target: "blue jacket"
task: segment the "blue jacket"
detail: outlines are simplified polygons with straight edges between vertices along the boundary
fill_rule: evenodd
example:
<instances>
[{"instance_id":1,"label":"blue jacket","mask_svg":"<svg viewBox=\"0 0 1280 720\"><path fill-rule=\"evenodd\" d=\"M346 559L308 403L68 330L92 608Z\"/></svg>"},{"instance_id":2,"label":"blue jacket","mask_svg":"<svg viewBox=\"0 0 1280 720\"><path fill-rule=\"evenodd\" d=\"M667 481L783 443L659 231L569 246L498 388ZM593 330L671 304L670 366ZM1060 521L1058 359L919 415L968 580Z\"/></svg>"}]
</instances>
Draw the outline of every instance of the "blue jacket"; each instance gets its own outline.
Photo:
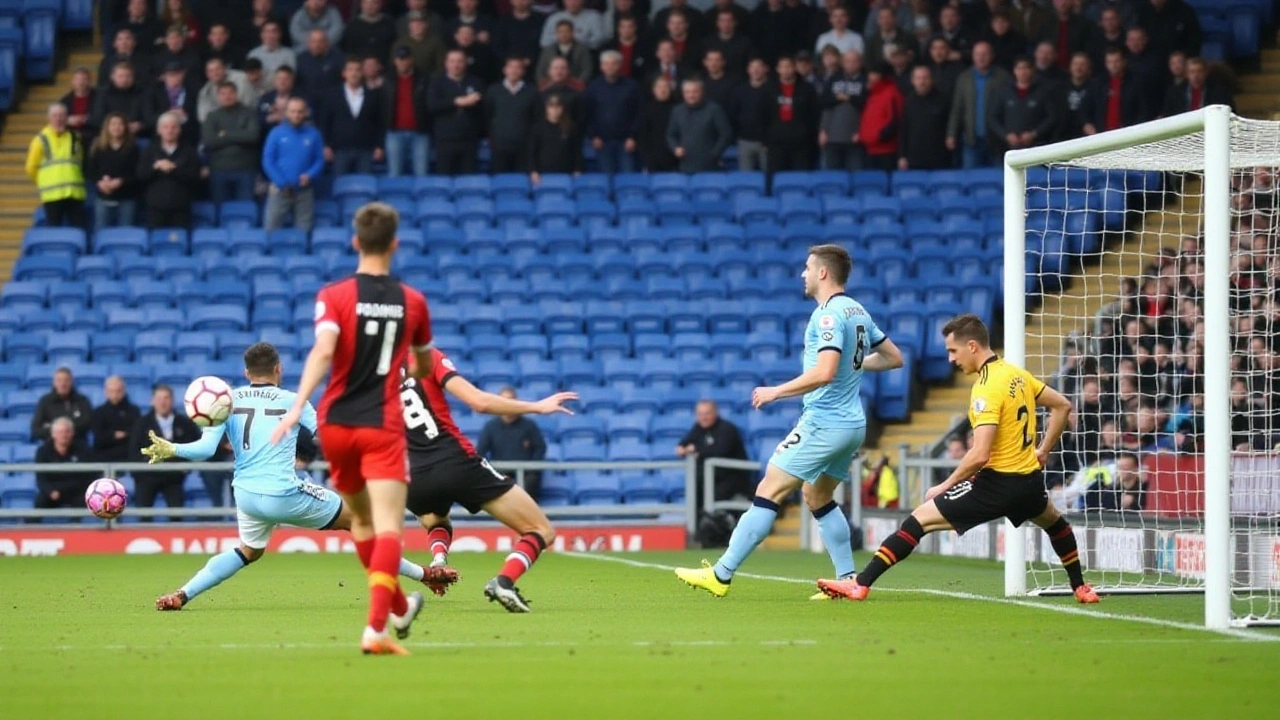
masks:
<instances>
[{"instance_id":1,"label":"blue jacket","mask_svg":"<svg viewBox=\"0 0 1280 720\"><path fill-rule=\"evenodd\" d=\"M280 188L297 188L300 175L307 174L312 182L322 173L325 163L323 151L324 141L319 131L311 123L296 127L286 121L274 128L268 135L263 152L263 170L270 182Z\"/></svg>"},{"instance_id":2,"label":"blue jacket","mask_svg":"<svg viewBox=\"0 0 1280 720\"><path fill-rule=\"evenodd\" d=\"M587 110L586 137L590 139L598 137L604 140L623 140L634 137L639 114L640 98L636 83L629 78L619 77L614 83L609 83L601 76L591 82L585 92Z\"/></svg>"}]
</instances>

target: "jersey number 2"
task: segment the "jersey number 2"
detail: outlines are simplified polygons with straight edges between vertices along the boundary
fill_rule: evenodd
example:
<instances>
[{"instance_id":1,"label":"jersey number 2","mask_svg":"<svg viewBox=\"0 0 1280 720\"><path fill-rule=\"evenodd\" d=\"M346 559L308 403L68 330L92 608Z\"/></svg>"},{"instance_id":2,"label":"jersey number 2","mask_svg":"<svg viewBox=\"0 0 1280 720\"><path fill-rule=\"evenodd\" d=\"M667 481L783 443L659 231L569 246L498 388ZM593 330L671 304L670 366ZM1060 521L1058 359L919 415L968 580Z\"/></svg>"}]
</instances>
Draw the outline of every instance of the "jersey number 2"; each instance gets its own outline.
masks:
<instances>
[{"instance_id":1,"label":"jersey number 2","mask_svg":"<svg viewBox=\"0 0 1280 720\"><path fill-rule=\"evenodd\" d=\"M1017 419L1022 420L1022 449L1025 450L1033 444L1033 439L1029 435L1029 426L1030 410L1025 404L1017 410Z\"/></svg>"},{"instance_id":2,"label":"jersey number 2","mask_svg":"<svg viewBox=\"0 0 1280 720\"><path fill-rule=\"evenodd\" d=\"M236 415L242 415L246 416L245 422L242 434L242 450L250 450L251 429L256 413L256 408L234 408L232 413ZM278 417L286 415L285 409L267 409L263 410L263 414L268 417Z\"/></svg>"},{"instance_id":3,"label":"jersey number 2","mask_svg":"<svg viewBox=\"0 0 1280 720\"><path fill-rule=\"evenodd\" d=\"M398 322L393 320L387 321L384 326L375 320L369 320L365 326L365 334L369 336L378 336L381 331L382 338L376 371L377 375L386 375L390 372L396 334L398 327Z\"/></svg>"}]
</instances>

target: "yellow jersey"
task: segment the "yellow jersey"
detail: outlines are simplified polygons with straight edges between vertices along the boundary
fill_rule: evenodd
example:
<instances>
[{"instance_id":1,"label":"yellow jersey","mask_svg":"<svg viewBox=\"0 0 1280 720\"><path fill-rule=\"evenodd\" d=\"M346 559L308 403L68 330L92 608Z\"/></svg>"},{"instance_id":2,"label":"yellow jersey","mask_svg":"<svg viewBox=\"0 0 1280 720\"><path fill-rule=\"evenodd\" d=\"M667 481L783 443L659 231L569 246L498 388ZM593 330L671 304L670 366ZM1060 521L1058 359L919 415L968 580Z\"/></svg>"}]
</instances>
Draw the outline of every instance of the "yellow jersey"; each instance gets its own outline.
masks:
<instances>
[{"instance_id":1,"label":"yellow jersey","mask_svg":"<svg viewBox=\"0 0 1280 720\"><path fill-rule=\"evenodd\" d=\"M971 426L975 429L984 425L995 425L997 429L986 468L996 472L1014 474L1028 474L1041 469L1036 453L1037 424L1036 400L1045 388L1044 384L1024 369L1011 364L994 355L981 366L978 379L972 387L968 415Z\"/></svg>"}]
</instances>

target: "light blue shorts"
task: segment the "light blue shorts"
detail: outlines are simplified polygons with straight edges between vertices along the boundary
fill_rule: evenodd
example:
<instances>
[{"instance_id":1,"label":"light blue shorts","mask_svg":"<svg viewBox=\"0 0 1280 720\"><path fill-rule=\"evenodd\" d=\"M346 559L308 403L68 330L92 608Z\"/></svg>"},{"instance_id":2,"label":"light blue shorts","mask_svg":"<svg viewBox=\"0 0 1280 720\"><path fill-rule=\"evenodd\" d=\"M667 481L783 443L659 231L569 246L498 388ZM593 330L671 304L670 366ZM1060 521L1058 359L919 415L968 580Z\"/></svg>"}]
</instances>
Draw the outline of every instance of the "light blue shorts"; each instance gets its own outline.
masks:
<instances>
[{"instance_id":1,"label":"light blue shorts","mask_svg":"<svg viewBox=\"0 0 1280 720\"><path fill-rule=\"evenodd\" d=\"M779 444L769 463L787 473L808 483L815 483L820 476L827 475L843 482L847 480L853 459L861 447L865 438L865 427L853 428L819 428L802 419L798 425Z\"/></svg>"},{"instance_id":2,"label":"light blue shorts","mask_svg":"<svg viewBox=\"0 0 1280 720\"><path fill-rule=\"evenodd\" d=\"M265 549L271 534L277 525L287 525L311 529L328 529L336 520L342 508L342 500L336 493L313 483L299 481L293 491L284 495L265 495L236 488L235 493L240 542L252 549Z\"/></svg>"}]
</instances>

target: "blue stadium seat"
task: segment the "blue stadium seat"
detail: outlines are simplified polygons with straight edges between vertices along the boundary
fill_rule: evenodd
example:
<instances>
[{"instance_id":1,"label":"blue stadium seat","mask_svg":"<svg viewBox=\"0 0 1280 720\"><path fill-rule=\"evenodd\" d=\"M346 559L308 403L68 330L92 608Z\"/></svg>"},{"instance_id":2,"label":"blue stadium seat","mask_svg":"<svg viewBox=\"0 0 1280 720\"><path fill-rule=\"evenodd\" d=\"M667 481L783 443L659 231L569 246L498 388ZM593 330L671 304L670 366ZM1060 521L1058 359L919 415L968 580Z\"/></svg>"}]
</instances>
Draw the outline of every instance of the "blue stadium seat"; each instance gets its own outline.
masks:
<instances>
[{"instance_id":1,"label":"blue stadium seat","mask_svg":"<svg viewBox=\"0 0 1280 720\"><path fill-rule=\"evenodd\" d=\"M90 306L88 283L79 281L55 282L49 286L48 304L51 309L62 311L77 311Z\"/></svg>"},{"instance_id":2,"label":"blue stadium seat","mask_svg":"<svg viewBox=\"0 0 1280 720\"><path fill-rule=\"evenodd\" d=\"M328 227L320 227L312 230L311 241L311 249L313 253L327 255L341 255L350 251L352 231L348 228Z\"/></svg>"},{"instance_id":3,"label":"blue stadium seat","mask_svg":"<svg viewBox=\"0 0 1280 720\"><path fill-rule=\"evenodd\" d=\"M247 332L226 332L218 334L217 342L219 359L236 363L238 367L242 366L244 353L252 345L258 342L257 334Z\"/></svg>"},{"instance_id":4,"label":"blue stadium seat","mask_svg":"<svg viewBox=\"0 0 1280 720\"><path fill-rule=\"evenodd\" d=\"M218 209L216 204L211 202L195 202L192 206L192 220L194 228L213 228L218 226Z\"/></svg>"},{"instance_id":5,"label":"blue stadium seat","mask_svg":"<svg viewBox=\"0 0 1280 720\"><path fill-rule=\"evenodd\" d=\"M217 331L239 331L246 330L248 325L247 314L243 305L204 305L189 309L187 316L187 325L189 329L198 331L202 330Z\"/></svg>"},{"instance_id":6,"label":"blue stadium seat","mask_svg":"<svg viewBox=\"0 0 1280 720\"><path fill-rule=\"evenodd\" d=\"M220 258L227 254L231 232L224 228L197 228L192 233L190 245L191 254L200 258Z\"/></svg>"},{"instance_id":7,"label":"blue stadium seat","mask_svg":"<svg viewBox=\"0 0 1280 720\"><path fill-rule=\"evenodd\" d=\"M175 346L175 334L170 332L155 331L138 333L134 336L132 344L133 356L137 362L152 365L170 362L173 357L173 350ZM127 362L128 357L112 361L118 363Z\"/></svg>"},{"instance_id":8,"label":"blue stadium seat","mask_svg":"<svg viewBox=\"0 0 1280 720\"><path fill-rule=\"evenodd\" d=\"M619 332L614 333L590 334L590 348L592 357L597 360L606 360L626 357L631 354L631 341L628 335Z\"/></svg>"},{"instance_id":9,"label":"blue stadium seat","mask_svg":"<svg viewBox=\"0 0 1280 720\"><path fill-rule=\"evenodd\" d=\"M912 379L915 369L915 353L912 349L903 347L904 366L902 370L882 374L878 381L875 414L882 419L890 421L904 421L910 418L911 389Z\"/></svg>"},{"instance_id":10,"label":"blue stadium seat","mask_svg":"<svg viewBox=\"0 0 1280 720\"><path fill-rule=\"evenodd\" d=\"M46 345L46 360L51 363L62 365L72 365L87 362L90 354L90 336L88 332L82 331L63 331L49 336Z\"/></svg>"},{"instance_id":11,"label":"blue stadium seat","mask_svg":"<svg viewBox=\"0 0 1280 720\"><path fill-rule=\"evenodd\" d=\"M57 55L56 43L58 26L62 10L62 0L23 0L22 11L22 21L25 43L24 54L26 79L35 82L43 82L53 79L55 59Z\"/></svg>"},{"instance_id":12,"label":"blue stadium seat","mask_svg":"<svg viewBox=\"0 0 1280 720\"><path fill-rule=\"evenodd\" d=\"M735 201L742 198L761 197L765 195L766 185L763 173L751 172L730 172L728 173L709 173L701 175L709 183L713 183L725 189L728 195L728 199ZM696 178L691 183L691 188L696 190L700 186Z\"/></svg>"},{"instance_id":13,"label":"blue stadium seat","mask_svg":"<svg viewBox=\"0 0 1280 720\"><path fill-rule=\"evenodd\" d=\"M174 355L178 362L183 364L194 363L208 363L218 358L218 335L205 332L180 332L173 336L173 346Z\"/></svg>"},{"instance_id":14,"label":"blue stadium seat","mask_svg":"<svg viewBox=\"0 0 1280 720\"><path fill-rule=\"evenodd\" d=\"M252 201L229 201L221 204L219 208L219 222L222 227L230 229L239 229L260 226L259 211L258 203Z\"/></svg>"},{"instance_id":15,"label":"blue stadium seat","mask_svg":"<svg viewBox=\"0 0 1280 720\"><path fill-rule=\"evenodd\" d=\"M688 203L688 193L690 182L688 175L681 173L670 173L656 173L649 176L650 180L649 194L651 199L658 203Z\"/></svg>"},{"instance_id":16,"label":"blue stadium seat","mask_svg":"<svg viewBox=\"0 0 1280 720\"><path fill-rule=\"evenodd\" d=\"M78 279L87 282L114 279L116 272L116 262L114 257L108 256L81 256L76 259L74 276Z\"/></svg>"},{"instance_id":17,"label":"blue stadium seat","mask_svg":"<svg viewBox=\"0 0 1280 720\"><path fill-rule=\"evenodd\" d=\"M147 247L147 232L141 228L127 227L99 229L95 234L93 241L93 251L97 254L128 255L142 255L146 253Z\"/></svg>"},{"instance_id":18,"label":"blue stadium seat","mask_svg":"<svg viewBox=\"0 0 1280 720\"><path fill-rule=\"evenodd\" d=\"M378 181L373 175L349 174L336 177L333 182L332 191L332 196L340 201L346 199L356 199L363 203L371 201L378 197Z\"/></svg>"},{"instance_id":19,"label":"blue stadium seat","mask_svg":"<svg viewBox=\"0 0 1280 720\"><path fill-rule=\"evenodd\" d=\"M275 229L267 234L267 252L274 256L285 257L305 253L308 246L308 238L306 233L296 228Z\"/></svg>"},{"instance_id":20,"label":"blue stadium seat","mask_svg":"<svg viewBox=\"0 0 1280 720\"><path fill-rule=\"evenodd\" d=\"M625 504L635 505L646 504L655 504L665 502L667 493L666 482L661 476L641 473L623 473L618 475L619 488L622 500Z\"/></svg>"},{"instance_id":21,"label":"blue stadium seat","mask_svg":"<svg viewBox=\"0 0 1280 720\"><path fill-rule=\"evenodd\" d=\"M611 195L610 177L606 175L593 173L576 176L571 179L571 194L574 199L580 201L608 201Z\"/></svg>"},{"instance_id":22,"label":"blue stadium seat","mask_svg":"<svg viewBox=\"0 0 1280 720\"><path fill-rule=\"evenodd\" d=\"M537 200L564 201L571 201L574 194L574 177L567 174L548 174L540 174L540 182L532 188L534 196ZM607 198L607 184L604 195L601 199Z\"/></svg>"},{"instance_id":23,"label":"blue stadium seat","mask_svg":"<svg viewBox=\"0 0 1280 720\"><path fill-rule=\"evenodd\" d=\"M187 231L181 228L159 228L149 232L148 239L148 245L150 253L155 256L183 256L189 254L189 237Z\"/></svg>"},{"instance_id":24,"label":"blue stadium seat","mask_svg":"<svg viewBox=\"0 0 1280 720\"><path fill-rule=\"evenodd\" d=\"M143 280L139 279L126 282L129 289L129 306L141 309L164 309L173 307L177 298L175 284L164 280Z\"/></svg>"},{"instance_id":25,"label":"blue stadium seat","mask_svg":"<svg viewBox=\"0 0 1280 720\"><path fill-rule=\"evenodd\" d=\"M492 181L489 176L481 175L457 176L453 182L453 198L458 201L471 200L492 200Z\"/></svg>"},{"instance_id":26,"label":"blue stadium seat","mask_svg":"<svg viewBox=\"0 0 1280 720\"><path fill-rule=\"evenodd\" d=\"M529 198L532 189L529 176L525 174L500 174L492 177L491 184L491 194L495 202L514 199L525 200Z\"/></svg>"},{"instance_id":27,"label":"blue stadium seat","mask_svg":"<svg viewBox=\"0 0 1280 720\"><path fill-rule=\"evenodd\" d=\"M246 256L253 255L264 256L268 254L269 246L266 231L256 228L238 228L228 237L227 248L229 254L237 256Z\"/></svg>"},{"instance_id":28,"label":"blue stadium seat","mask_svg":"<svg viewBox=\"0 0 1280 720\"><path fill-rule=\"evenodd\" d=\"M595 444L601 444L605 442L606 436L603 423L599 419L584 415L577 415L573 416L566 416L559 419L556 435L556 441L562 445L583 441Z\"/></svg>"},{"instance_id":29,"label":"blue stadium seat","mask_svg":"<svg viewBox=\"0 0 1280 720\"><path fill-rule=\"evenodd\" d=\"M22 244L23 253L28 256L56 255L61 256L72 256L84 254L87 250L87 240L86 233L78 228L50 227L34 227L27 230L24 234Z\"/></svg>"},{"instance_id":30,"label":"blue stadium seat","mask_svg":"<svg viewBox=\"0 0 1280 720\"><path fill-rule=\"evenodd\" d=\"M617 202L618 214L618 222L620 226L630 229L658 224L658 213L656 205L650 201L642 199L621 199Z\"/></svg>"},{"instance_id":31,"label":"blue stadium seat","mask_svg":"<svg viewBox=\"0 0 1280 720\"><path fill-rule=\"evenodd\" d=\"M433 175L414 177L413 188L413 195L418 200L435 198L440 199L451 199L453 195L453 178L447 176Z\"/></svg>"},{"instance_id":32,"label":"blue stadium seat","mask_svg":"<svg viewBox=\"0 0 1280 720\"><path fill-rule=\"evenodd\" d=\"M15 333L7 336L5 343L5 350L6 358L9 363L27 364L43 362L46 343L46 336L33 333Z\"/></svg>"},{"instance_id":33,"label":"blue stadium seat","mask_svg":"<svg viewBox=\"0 0 1280 720\"><path fill-rule=\"evenodd\" d=\"M0 22L7 23L7 26L0 26L0 111L7 111L13 107L20 69L18 63L24 49L24 33L18 26L19 22L16 18L0 16Z\"/></svg>"},{"instance_id":34,"label":"blue stadium seat","mask_svg":"<svg viewBox=\"0 0 1280 720\"><path fill-rule=\"evenodd\" d=\"M23 311L43 309L47 304L49 284L44 281L24 281L18 280L6 283L0 290L0 303L5 308L12 311Z\"/></svg>"},{"instance_id":35,"label":"blue stadium seat","mask_svg":"<svg viewBox=\"0 0 1280 720\"><path fill-rule=\"evenodd\" d=\"M653 455L652 447L646 442L631 438L625 438L609 444L607 457L610 462L622 462L649 461Z\"/></svg>"}]
</instances>

